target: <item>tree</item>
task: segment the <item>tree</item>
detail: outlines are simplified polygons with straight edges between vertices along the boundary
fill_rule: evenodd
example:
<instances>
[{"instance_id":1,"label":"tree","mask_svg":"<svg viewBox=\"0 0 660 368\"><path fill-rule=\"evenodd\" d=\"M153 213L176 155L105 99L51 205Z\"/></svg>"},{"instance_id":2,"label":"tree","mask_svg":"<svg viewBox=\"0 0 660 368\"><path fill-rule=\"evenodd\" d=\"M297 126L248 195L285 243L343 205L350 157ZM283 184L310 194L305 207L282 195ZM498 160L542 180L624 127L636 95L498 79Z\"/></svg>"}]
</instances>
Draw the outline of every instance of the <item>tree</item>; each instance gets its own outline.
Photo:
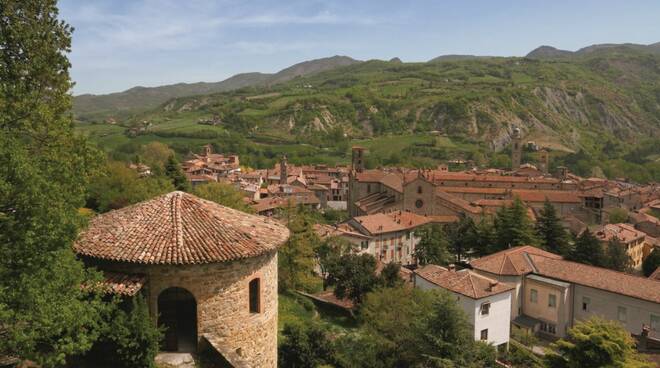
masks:
<instances>
[{"instance_id":1,"label":"tree","mask_svg":"<svg viewBox=\"0 0 660 368\"><path fill-rule=\"evenodd\" d=\"M613 224L620 223L624 223L628 221L628 215L629 217L628 211L622 208L615 208L609 211L608 219L608 223Z\"/></svg>"},{"instance_id":2,"label":"tree","mask_svg":"<svg viewBox=\"0 0 660 368\"><path fill-rule=\"evenodd\" d=\"M282 341L278 348L278 367L291 368L317 367L326 364L332 364L334 361L334 353L333 346L326 334L325 330L316 324L303 325L295 323L285 325L282 334Z\"/></svg>"},{"instance_id":3,"label":"tree","mask_svg":"<svg viewBox=\"0 0 660 368\"><path fill-rule=\"evenodd\" d=\"M345 254L340 257L339 261L332 266L328 274L328 283L335 286L334 292L335 296L341 299L346 298L350 299L357 305L361 303L365 295L376 287L378 280L376 276L376 259L372 256L368 254Z\"/></svg>"},{"instance_id":4,"label":"tree","mask_svg":"<svg viewBox=\"0 0 660 368\"><path fill-rule=\"evenodd\" d=\"M642 269L644 276L649 277L660 265L660 251L654 249L644 260L642 264Z\"/></svg>"},{"instance_id":5,"label":"tree","mask_svg":"<svg viewBox=\"0 0 660 368\"><path fill-rule=\"evenodd\" d=\"M451 258L448 249L448 242L440 224L432 224L430 225L426 225L416 230L415 231L415 236L419 236L420 240L416 246L415 251L415 257L420 265L432 264L445 265L449 263Z\"/></svg>"},{"instance_id":6,"label":"tree","mask_svg":"<svg viewBox=\"0 0 660 368\"><path fill-rule=\"evenodd\" d=\"M150 368L155 366L154 358L158 352L160 340L162 336L161 330L157 328L155 322L150 315L147 304L143 296L138 295L124 301L105 318L109 322L104 326L102 336L94 345L91 351L84 358L85 364L78 364L85 366L110 366L120 368Z\"/></svg>"},{"instance_id":7,"label":"tree","mask_svg":"<svg viewBox=\"0 0 660 368\"><path fill-rule=\"evenodd\" d=\"M9 354L32 360L44 367L63 366L70 356L86 352L100 334L101 319L107 306L99 297L80 287L83 283L99 278L98 274L85 270L72 251L72 244L83 221L77 210L84 205L84 192L91 174L101 157L83 138L74 133L71 115L71 103L68 53L71 45L71 27L59 18L55 0L4 0L0 6L0 324L4 336L0 339L0 355Z\"/></svg>"},{"instance_id":8,"label":"tree","mask_svg":"<svg viewBox=\"0 0 660 368\"><path fill-rule=\"evenodd\" d=\"M122 162L110 161L92 178L88 188L87 206L97 211L102 212L121 208L131 204L137 203L174 190L173 186L167 178L159 176L150 176L140 177L136 171L129 168Z\"/></svg>"},{"instance_id":9,"label":"tree","mask_svg":"<svg viewBox=\"0 0 660 368\"><path fill-rule=\"evenodd\" d=\"M404 282L400 275L401 265L398 263L392 262L383 266L378 277L378 283L381 287L388 288L393 288L403 286Z\"/></svg>"},{"instance_id":10,"label":"tree","mask_svg":"<svg viewBox=\"0 0 660 368\"><path fill-rule=\"evenodd\" d=\"M626 272L630 270L632 266L632 260L627 252L625 246L617 238L609 240L606 247L604 267L614 270L622 272Z\"/></svg>"},{"instance_id":11,"label":"tree","mask_svg":"<svg viewBox=\"0 0 660 368\"><path fill-rule=\"evenodd\" d=\"M165 175L170 178L176 190L187 191L190 189L190 184L181 167L173 154L167 160L165 167Z\"/></svg>"},{"instance_id":12,"label":"tree","mask_svg":"<svg viewBox=\"0 0 660 368\"><path fill-rule=\"evenodd\" d=\"M166 164L168 161L168 159L174 155L174 151L167 145L158 141L154 141L144 145L140 149L140 158L142 162L150 166L153 171L162 173Z\"/></svg>"},{"instance_id":13,"label":"tree","mask_svg":"<svg viewBox=\"0 0 660 368\"><path fill-rule=\"evenodd\" d=\"M566 256L570 250L568 239L568 235L562 224L554 206L546 199L543 209L541 211L536 223L536 233L541 246L542 246L547 250L554 253Z\"/></svg>"},{"instance_id":14,"label":"tree","mask_svg":"<svg viewBox=\"0 0 660 368\"><path fill-rule=\"evenodd\" d=\"M253 213L254 209L248 205L242 192L231 184L218 182L209 182L209 183L197 186L192 191L194 195L217 203L222 205L228 207L249 213Z\"/></svg>"},{"instance_id":15,"label":"tree","mask_svg":"<svg viewBox=\"0 0 660 368\"><path fill-rule=\"evenodd\" d=\"M493 347L474 341L471 328L461 308L449 293L439 290L423 291L419 289L398 287L390 289L380 289L368 294L361 308L360 315L364 332L359 340L352 339L352 343L358 343L357 348L350 349L342 354L348 354L349 358L343 357L338 360L351 362L352 366L359 367L484 367L494 365L495 351ZM339 341L340 346L347 345Z\"/></svg>"},{"instance_id":16,"label":"tree","mask_svg":"<svg viewBox=\"0 0 660 368\"><path fill-rule=\"evenodd\" d=\"M527 209L520 199L516 197L510 206L506 206L499 210L496 215L494 221L494 225L497 242L496 240L497 251L511 247L522 245L532 245L537 244L537 241L532 223L527 213Z\"/></svg>"},{"instance_id":17,"label":"tree","mask_svg":"<svg viewBox=\"0 0 660 368\"><path fill-rule=\"evenodd\" d=\"M353 251L355 247L353 244L341 237L335 236L331 236L318 243L318 245L314 247L314 254L321 273L320 275L323 280L323 290L325 291L328 285L327 278L328 278L329 270L336 266L339 261L342 254L347 254Z\"/></svg>"},{"instance_id":18,"label":"tree","mask_svg":"<svg viewBox=\"0 0 660 368\"><path fill-rule=\"evenodd\" d=\"M555 354L546 354L546 361L551 368L631 367L632 368L653 367L653 365L645 361L636 351L635 342L628 332L617 322L595 317L577 324L568 330L567 337L559 340L551 346Z\"/></svg>"},{"instance_id":19,"label":"tree","mask_svg":"<svg viewBox=\"0 0 660 368\"><path fill-rule=\"evenodd\" d=\"M449 246L455 256L455 260L459 263L462 259L464 254L467 252L473 251L475 244L479 243L479 235L477 226L471 218L465 215L461 215L458 222L452 223L447 225L447 237L449 240Z\"/></svg>"},{"instance_id":20,"label":"tree","mask_svg":"<svg viewBox=\"0 0 660 368\"><path fill-rule=\"evenodd\" d=\"M313 217L302 207L292 207L284 210L282 215L286 220L291 234L287 242L280 247L278 251L278 285L281 291L292 290L299 290L314 291L315 283L314 271L315 263L314 245L320 243L319 239L313 228Z\"/></svg>"},{"instance_id":21,"label":"tree","mask_svg":"<svg viewBox=\"0 0 660 368\"><path fill-rule=\"evenodd\" d=\"M575 245L568 258L573 261L600 267L604 266L605 262L605 257L602 244L599 239L594 236L589 229L585 229L578 237L575 242Z\"/></svg>"}]
</instances>

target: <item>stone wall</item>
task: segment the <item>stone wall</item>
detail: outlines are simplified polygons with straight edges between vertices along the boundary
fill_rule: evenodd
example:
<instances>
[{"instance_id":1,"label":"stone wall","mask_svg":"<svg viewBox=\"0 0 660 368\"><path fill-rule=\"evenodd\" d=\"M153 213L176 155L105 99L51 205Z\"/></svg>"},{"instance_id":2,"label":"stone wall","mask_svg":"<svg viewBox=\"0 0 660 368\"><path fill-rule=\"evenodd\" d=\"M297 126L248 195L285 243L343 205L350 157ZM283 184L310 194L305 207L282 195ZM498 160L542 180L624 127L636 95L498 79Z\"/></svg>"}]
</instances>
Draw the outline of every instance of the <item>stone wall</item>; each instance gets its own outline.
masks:
<instances>
[{"instance_id":1,"label":"stone wall","mask_svg":"<svg viewBox=\"0 0 660 368\"><path fill-rule=\"evenodd\" d=\"M179 287L187 290L194 296L197 304L197 327L198 341L203 336L212 341L212 345L221 347L228 360L235 355L248 367L277 367L277 327L278 309L277 286L277 252L270 252L262 256L229 262L199 265L144 265L106 262L98 264L99 268L121 272L146 274L148 278L148 285L143 292L148 300L152 315L158 315L158 297L161 292L170 287ZM249 282L256 277L260 277L261 313L249 313Z\"/></svg>"}]
</instances>

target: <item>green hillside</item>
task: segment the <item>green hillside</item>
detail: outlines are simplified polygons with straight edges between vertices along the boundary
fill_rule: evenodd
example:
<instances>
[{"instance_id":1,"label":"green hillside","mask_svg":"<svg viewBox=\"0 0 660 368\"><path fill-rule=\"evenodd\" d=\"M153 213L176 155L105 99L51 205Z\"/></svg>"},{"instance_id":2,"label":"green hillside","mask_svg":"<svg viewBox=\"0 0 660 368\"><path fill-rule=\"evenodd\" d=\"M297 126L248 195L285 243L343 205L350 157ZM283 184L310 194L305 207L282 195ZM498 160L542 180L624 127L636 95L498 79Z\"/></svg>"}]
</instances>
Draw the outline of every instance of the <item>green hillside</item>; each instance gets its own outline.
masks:
<instances>
[{"instance_id":1,"label":"green hillside","mask_svg":"<svg viewBox=\"0 0 660 368\"><path fill-rule=\"evenodd\" d=\"M441 59L425 63L410 63L371 61L336 68L274 85L253 87L209 95L175 98L150 111L136 114L119 122L119 126L90 125L85 127L103 146L115 148L155 139L163 140L174 145L179 152L197 149L196 145L211 141L226 149L242 152L255 166L270 165L279 153L288 152L298 161L345 162L349 145L356 142L377 147L390 137L395 137L392 148L372 157L374 165L403 163L421 166L434 165L437 161L456 158L471 159L479 164L506 165L505 153L512 129L517 126L523 130L525 139L552 149L557 163L567 163L583 174L596 164L609 176L631 175L643 180L658 178L658 142L660 135L660 56L646 50L623 47L598 51L567 59L493 58ZM128 127L149 126L139 136L130 139L125 133ZM220 123L216 126L202 125L197 121L215 119ZM630 157L635 148L644 152Z\"/></svg>"}]
</instances>

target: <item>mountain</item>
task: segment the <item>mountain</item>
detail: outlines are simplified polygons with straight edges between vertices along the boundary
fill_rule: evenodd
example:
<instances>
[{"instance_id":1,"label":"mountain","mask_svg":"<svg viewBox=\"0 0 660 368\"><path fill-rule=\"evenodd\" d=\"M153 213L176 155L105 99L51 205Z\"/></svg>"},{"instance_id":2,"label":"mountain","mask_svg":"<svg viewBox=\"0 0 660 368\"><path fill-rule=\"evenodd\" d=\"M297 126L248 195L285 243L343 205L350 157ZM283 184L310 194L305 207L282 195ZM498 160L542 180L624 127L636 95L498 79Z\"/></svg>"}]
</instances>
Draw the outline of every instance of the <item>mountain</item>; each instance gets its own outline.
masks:
<instances>
[{"instance_id":1,"label":"mountain","mask_svg":"<svg viewBox=\"0 0 660 368\"><path fill-rule=\"evenodd\" d=\"M449 54L447 55L442 55L429 60L429 62L453 61L468 60L487 58L491 57L489 56L465 55L455 54Z\"/></svg>"},{"instance_id":2,"label":"mountain","mask_svg":"<svg viewBox=\"0 0 660 368\"><path fill-rule=\"evenodd\" d=\"M299 63L272 74L255 72L238 74L219 82L208 83L204 82L194 83L181 83L170 85L154 87L135 87L122 92L100 95L85 94L74 97L73 110L77 119L84 121L91 121L110 117L114 117L151 109L173 98L208 94L229 91L246 87L257 86L264 86L272 84L285 82L294 78L310 75L343 66L361 62L346 56L334 56Z\"/></svg>"},{"instance_id":3,"label":"mountain","mask_svg":"<svg viewBox=\"0 0 660 368\"><path fill-rule=\"evenodd\" d=\"M574 52L572 51L562 50L549 46L541 46L533 50L525 56L528 58L541 59L552 59L574 57L579 57L592 56L596 54L628 53L633 52L660 54L660 43L645 45L629 43L619 44L596 44L582 48Z\"/></svg>"}]
</instances>

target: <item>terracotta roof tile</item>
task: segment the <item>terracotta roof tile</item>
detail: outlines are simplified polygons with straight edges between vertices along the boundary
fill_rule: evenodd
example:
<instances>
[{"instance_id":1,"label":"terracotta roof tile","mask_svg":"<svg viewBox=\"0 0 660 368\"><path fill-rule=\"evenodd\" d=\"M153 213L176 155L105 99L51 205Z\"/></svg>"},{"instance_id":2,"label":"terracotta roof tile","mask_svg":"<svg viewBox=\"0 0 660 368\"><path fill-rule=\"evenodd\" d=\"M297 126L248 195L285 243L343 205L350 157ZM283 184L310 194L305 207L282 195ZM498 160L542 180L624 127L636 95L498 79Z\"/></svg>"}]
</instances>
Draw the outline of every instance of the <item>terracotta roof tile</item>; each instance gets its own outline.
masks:
<instances>
[{"instance_id":1,"label":"terracotta roof tile","mask_svg":"<svg viewBox=\"0 0 660 368\"><path fill-rule=\"evenodd\" d=\"M649 277L649 279L653 280L660 281L660 265Z\"/></svg>"},{"instance_id":2,"label":"terracotta roof tile","mask_svg":"<svg viewBox=\"0 0 660 368\"><path fill-rule=\"evenodd\" d=\"M551 258L541 255L530 254L529 257L535 268L535 273L551 278L608 291L615 293L649 301L656 303L660 303L660 283L650 279L611 270L573 262L555 258Z\"/></svg>"},{"instance_id":3,"label":"terracotta roof tile","mask_svg":"<svg viewBox=\"0 0 660 368\"><path fill-rule=\"evenodd\" d=\"M624 223L619 223L617 224L609 224L605 225L602 229L598 230L595 235L599 240L604 241L608 241L613 239L617 239L625 244L647 237L645 233L634 228L632 225Z\"/></svg>"},{"instance_id":4,"label":"terracotta roof tile","mask_svg":"<svg viewBox=\"0 0 660 368\"><path fill-rule=\"evenodd\" d=\"M410 212L397 211L392 213L385 214L383 213L354 217L351 221L356 222L365 229L372 235L411 229L431 222L430 218Z\"/></svg>"},{"instance_id":5,"label":"terracotta roof tile","mask_svg":"<svg viewBox=\"0 0 660 368\"><path fill-rule=\"evenodd\" d=\"M289 237L288 229L272 220L225 207L183 192L175 191L144 202L96 216L74 244L74 250L81 255L109 260L151 264L194 264L220 262L256 256L275 249Z\"/></svg>"},{"instance_id":6,"label":"terracotta roof tile","mask_svg":"<svg viewBox=\"0 0 660 368\"><path fill-rule=\"evenodd\" d=\"M545 202L546 198L551 202L556 203L582 203L577 191L571 191L539 190L512 190L513 197L518 196L523 202Z\"/></svg>"},{"instance_id":7,"label":"terracotta roof tile","mask_svg":"<svg viewBox=\"0 0 660 368\"><path fill-rule=\"evenodd\" d=\"M528 245L526 246L520 246L505 250L474 260L470 263L473 268L494 274L503 275L523 275L532 271L532 267L525 258L527 254L539 254L550 258L561 259L561 256L540 249L533 246Z\"/></svg>"},{"instance_id":8,"label":"terracotta roof tile","mask_svg":"<svg viewBox=\"0 0 660 368\"><path fill-rule=\"evenodd\" d=\"M137 294L146 282L146 275L126 274L111 272L104 272L104 279L101 283L101 288L111 293L126 296L133 296Z\"/></svg>"},{"instance_id":9,"label":"terracotta roof tile","mask_svg":"<svg viewBox=\"0 0 660 368\"><path fill-rule=\"evenodd\" d=\"M458 271L452 271L440 266L430 264L416 270L415 273L425 280L443 288L469 297L473 299L479 299L509 291L515 288L513 284L504 283L494 279L488 278L466 269Z\"/></svg>"}]
</instances>

